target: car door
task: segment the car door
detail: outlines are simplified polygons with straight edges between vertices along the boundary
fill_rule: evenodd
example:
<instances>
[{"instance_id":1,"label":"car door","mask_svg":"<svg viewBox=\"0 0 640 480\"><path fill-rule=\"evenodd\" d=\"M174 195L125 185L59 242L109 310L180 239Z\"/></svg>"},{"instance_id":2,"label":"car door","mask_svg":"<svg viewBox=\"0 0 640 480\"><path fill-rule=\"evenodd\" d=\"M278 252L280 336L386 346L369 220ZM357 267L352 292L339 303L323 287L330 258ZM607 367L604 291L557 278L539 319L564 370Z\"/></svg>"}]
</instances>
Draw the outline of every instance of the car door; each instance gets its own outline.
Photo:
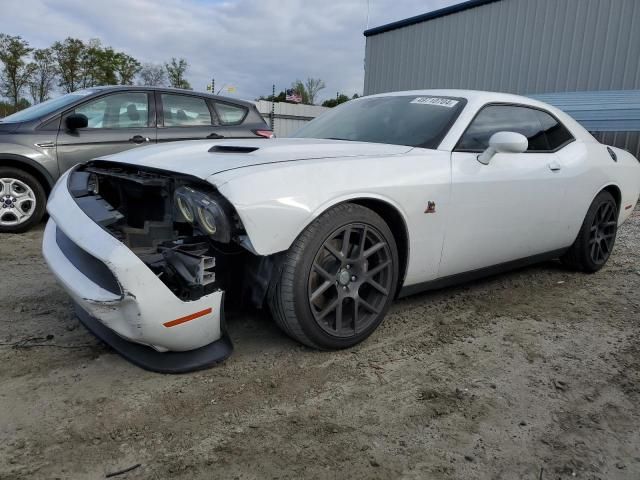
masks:
<instances>
[{"instance_id":1,"label":"car door","mask_svg":"<svg viewBox=\"0 0 640 480\"><path fill-rule=\"evenodd\" d=\"M56 144L58 160L61 172L80 162L99 157L150 144L156 142L155 111L150 92L142 91L125 91L107 94L90 100L64 113L58 134ZM88 117L88 127L73 131L69 131L65 126L65 118L72 114L82 114Z\"/></svg>"},{"instance_id":2,"label":"car door","mask_svg":"<svg viewBox=\"0 0 640 480\"><path fill-rule=\"evenodd\" d=\"M536 109L518 105L493 104L484 106L472 121L452 153L451 210L446 229L446 234L438 277L444 277L529 257L562 248L566 242L567 218L565 210L566 176L562 170L561 160L550 145L547 133L549 125L544 126L542 119L548 114ZM529 142L528 150L523 153L496 153L487 166L477 160L477 155L486 149L491 135L500 131L514 131L526 136Z\"/></svg>"},{"instance_id":3,"label":"car door","mask_svg":"<svg viewBox=\"0 0 640 480\"><path fill-rule=\"evenodd\" d=\"M157 92L158 109L161 113L158 128L158 142L203 139L220 139L229 136L227 128L219 124L216 113L212 105L203 97L193 95L169 92Z\"/></svg>"}]
</instances>

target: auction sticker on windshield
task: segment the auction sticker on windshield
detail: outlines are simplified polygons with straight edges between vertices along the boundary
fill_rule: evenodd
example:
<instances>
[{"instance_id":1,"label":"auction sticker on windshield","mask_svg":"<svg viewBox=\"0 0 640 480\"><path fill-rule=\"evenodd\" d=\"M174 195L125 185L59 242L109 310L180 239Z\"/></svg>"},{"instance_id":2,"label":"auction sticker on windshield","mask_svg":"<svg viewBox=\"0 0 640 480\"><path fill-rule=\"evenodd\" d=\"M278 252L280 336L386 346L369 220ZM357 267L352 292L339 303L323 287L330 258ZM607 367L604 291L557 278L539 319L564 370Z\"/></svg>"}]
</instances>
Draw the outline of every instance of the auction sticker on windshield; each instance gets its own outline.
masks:
<instances>
[{"instance_id":1,"label":"auction sticker on windshield","mask_svg":"<svg viewBox=\"0 0 640 480\"><path fill-rule=\"evenodd\" d=\"M445 98L435 97L418 97L413 100L409 103L415 104L436 105L451 108L455 107L459 103L458 100L454 100Z\"/></svg>"}]
</instances>

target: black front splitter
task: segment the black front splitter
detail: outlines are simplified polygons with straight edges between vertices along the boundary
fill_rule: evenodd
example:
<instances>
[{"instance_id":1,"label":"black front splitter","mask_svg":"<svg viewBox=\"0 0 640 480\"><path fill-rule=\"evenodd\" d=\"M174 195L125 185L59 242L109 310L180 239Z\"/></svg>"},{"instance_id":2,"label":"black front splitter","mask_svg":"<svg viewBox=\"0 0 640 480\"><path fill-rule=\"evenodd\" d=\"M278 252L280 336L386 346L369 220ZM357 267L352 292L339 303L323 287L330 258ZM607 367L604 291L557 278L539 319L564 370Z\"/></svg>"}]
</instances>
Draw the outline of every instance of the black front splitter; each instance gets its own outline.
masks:
<instances>
[{"instance_id":1,"label":"black front splitter","mask_svg":"<svg viewBox=\"0 0 640 480\"><path fill-rule=\"evenodd\" d=\"M154 372L176 374L190 372L209 368L223 361L230 356L233 351L233 346L227 334L223 333L222 337L218 340L202 347L193 350L181 352L158 352L150 347L131 342L121 337L105 326L97 319L84 310L78 303L74 302L74 307L76 314L83 325L98 338L107 344L123 357L132 363L144 369Z\"/></svg>"}]
</instances>

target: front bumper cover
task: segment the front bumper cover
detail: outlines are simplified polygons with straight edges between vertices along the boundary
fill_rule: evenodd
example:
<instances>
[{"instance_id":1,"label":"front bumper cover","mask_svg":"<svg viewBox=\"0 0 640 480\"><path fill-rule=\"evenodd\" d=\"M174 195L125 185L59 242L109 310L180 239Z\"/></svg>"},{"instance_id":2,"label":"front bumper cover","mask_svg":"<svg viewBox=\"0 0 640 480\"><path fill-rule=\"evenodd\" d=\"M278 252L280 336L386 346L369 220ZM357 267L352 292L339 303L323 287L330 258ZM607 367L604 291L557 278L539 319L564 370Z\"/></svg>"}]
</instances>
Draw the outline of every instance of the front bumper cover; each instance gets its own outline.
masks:
<instances>
[{"instance_id":1,"label":"front bumper cover","mask_svg":"<svg viewBox=\"0 0 640 480\"><path fill-rule=\"evenodd\" d=\"M181 352L159 352L147 346L128 341L118 335L108 328L97 319L93 317L76 302L74 302L75 313L82 324L98 338L107 344L123 357L132 363L144 369L160 373L178 374L205 369L213 366L223 361L230 356L233 351L233 346L227 334L223 333L220 339L197 349Z\"/></svg>"},{"instance_id":2,"label":"front bumper cover","mask_svg":"<svg viewBox=\"0 0 640 480\"><path fill-rule=\"evenodd\" d=\"M182 301L127 247L103 229L86 215L74 200L67 188L67 173L59 181L49 197L48 210L51 217L46 227L43 242L43 254L51 270L74 301L78 315L87 328L130 361L148 370L177 373L206 368L227 358L232 350L231 342L223 329L223 291L219 290L192 301ZM104 270L113 274L114 282L104 282ZM101 265L102 272L96 275L97 265Z\"/></svg>"}]
</instances>

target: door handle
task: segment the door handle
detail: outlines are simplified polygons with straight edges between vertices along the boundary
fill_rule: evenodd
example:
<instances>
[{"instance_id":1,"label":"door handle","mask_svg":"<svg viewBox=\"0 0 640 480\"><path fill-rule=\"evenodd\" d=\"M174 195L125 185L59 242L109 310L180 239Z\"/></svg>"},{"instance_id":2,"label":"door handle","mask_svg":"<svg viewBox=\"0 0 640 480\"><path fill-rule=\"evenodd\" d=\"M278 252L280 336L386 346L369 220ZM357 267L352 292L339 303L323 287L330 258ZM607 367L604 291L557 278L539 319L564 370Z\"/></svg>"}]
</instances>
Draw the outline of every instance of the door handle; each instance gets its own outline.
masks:
<instances>
[{"instance_id":1,"label":"door handle","mask_svg":"<svg viewBox=\"0 0 640 480\"><path fill-rule=\"evenodd\" d=\"M548 166L551 171L560 171L562 167L561 166L558 161L553 161L549 163Z\"/></svg>"},{"instance_id":2,"label":"door handle","mask_svg":"<svg viewBox=\"0 0 640 480\"><path fill-rule=\"evenodd\" d=\"M222 135L220 135L214 132L215 133L212 133L205 138L209 139L217 139L226 138Z\"/></svg>"},{"instance_id":3,"label":"door handle","mask_svg":"<svg viewBox=\"0 0 640 480\"><path fill-rule=\"evenodd\" d=\"M128 140L133 143L139 144L147 142L150 142L150 139L148 137L144 137L140 135L135 135Z\"/></svg>"}]
</instances>

